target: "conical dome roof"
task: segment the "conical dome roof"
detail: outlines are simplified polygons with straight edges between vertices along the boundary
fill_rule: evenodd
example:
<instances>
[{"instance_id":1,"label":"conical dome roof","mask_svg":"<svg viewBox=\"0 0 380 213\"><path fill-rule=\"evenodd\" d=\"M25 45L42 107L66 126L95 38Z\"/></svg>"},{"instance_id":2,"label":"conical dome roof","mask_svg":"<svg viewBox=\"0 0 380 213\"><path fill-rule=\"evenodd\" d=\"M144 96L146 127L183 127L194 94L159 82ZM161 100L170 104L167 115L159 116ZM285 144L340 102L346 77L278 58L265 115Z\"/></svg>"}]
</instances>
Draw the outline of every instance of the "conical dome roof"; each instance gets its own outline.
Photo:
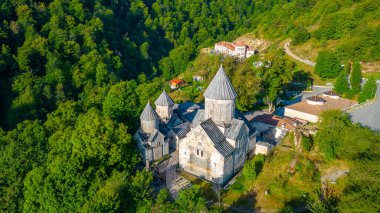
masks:
<instances>
[{"instance_id":1,"label":"conical dome roof","mask_svg":"<svg viewBox=\"0 0 380 213\"><path fill-rule=\"evenodd\" d=\"M203 96L209 99L220 100L234 100L237 96L237 94L232 85L232 84L227 76L224 71L223 67L221 65L218 71L214 77L206 90Z\"/></svg>"},{"instance_id":2,"label":"conical dome roof","mask_svg":"<svg viewBox=\"0 0 380 213\"><path fill-rule=\"evenodd\" d=\"M156 101L155 100L155 105L158 106L170 106L170 107L174 106L174 102L171 98L166 92L167 91L163 91Z\"/></svg>"},{"instance_id":3,"label":"conical dome roof","mask_svg":"<svg viewBox=\"0 0 380 213\"><path fill-rule=\"evenodd\" d=\"M146 121L158 120L159 118L159 117L156 112L152 107L150 104L149 100L148 102L140 116L140 119Z\"/></svg>"}]
</instances>

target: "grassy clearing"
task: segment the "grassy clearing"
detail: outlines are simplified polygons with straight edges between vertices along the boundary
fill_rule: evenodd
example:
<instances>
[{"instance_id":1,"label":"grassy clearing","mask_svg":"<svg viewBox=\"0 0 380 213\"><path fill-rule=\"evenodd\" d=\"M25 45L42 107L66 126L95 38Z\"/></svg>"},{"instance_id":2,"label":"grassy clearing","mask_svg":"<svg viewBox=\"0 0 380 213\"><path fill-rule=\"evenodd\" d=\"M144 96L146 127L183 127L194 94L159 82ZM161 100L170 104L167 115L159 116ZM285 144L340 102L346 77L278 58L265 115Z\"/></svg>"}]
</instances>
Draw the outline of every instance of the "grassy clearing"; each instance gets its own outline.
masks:
<instances>
[{"instance_id":1,"label":"grassy clearing","mask_svg":"<svg viewBox=\"0 0 380 213\"><path fill-rule=\"evenodd\" d=\"M279 144L267 158L262 171L255 180L249 180L242 175L236 181L223 195L222 199L225 204L233 206L255 207L265 211L275 211L290 206L300 206L305 205L307 199L311 194L315 194L320 187L320 172L316 165L320 161L319 157L310 156L308 152L300 152L294 151L293 134L289 134L280 145ZM340 192L343 188L339 186Z\"/></svg>"},{"instance_id":2,"label":"grassy clearing","mask_svg":"<svg viewBox=\"0 0 380 213\"><path fill-rule=\"evenodd\" d=\"M197 177L191 174L184 172L179 172L179 174L188 180L194 185L195 184L201 187L202 190L207 201L208 200L216 200L216 197L214 192L213 191L213 184L210 182L203 179Z\"/></svg>"},{"instance_id":3,"label":"grassy clearing","mask_svg":"<svg viewBox=\"0 0 380 213\"><path fill-rule=\"evenodd\" d=\"M380 69L379 72L373 72L367 73L363 73L363 77L367 78L372 77L374 77L376 79L380 79Z\"/></svg>"},{"instance_id":4,"label":"grassy clearing","mask_svg":"<svg viewBox=\"0 0 380 213\"><path fill-rule=\"evenodd\" d=\"M313 84L318 85L324 85L329 82L333 82L335 80L331 79L322 79L317 75L314 72L314 67L311 66L298 61L294 59L287 55L286 56L286 57L294 62L295 62L296 66L295 70L298 71L302 70L309 74L310 76L313 80Z\"/></svg>"}]
</instances>

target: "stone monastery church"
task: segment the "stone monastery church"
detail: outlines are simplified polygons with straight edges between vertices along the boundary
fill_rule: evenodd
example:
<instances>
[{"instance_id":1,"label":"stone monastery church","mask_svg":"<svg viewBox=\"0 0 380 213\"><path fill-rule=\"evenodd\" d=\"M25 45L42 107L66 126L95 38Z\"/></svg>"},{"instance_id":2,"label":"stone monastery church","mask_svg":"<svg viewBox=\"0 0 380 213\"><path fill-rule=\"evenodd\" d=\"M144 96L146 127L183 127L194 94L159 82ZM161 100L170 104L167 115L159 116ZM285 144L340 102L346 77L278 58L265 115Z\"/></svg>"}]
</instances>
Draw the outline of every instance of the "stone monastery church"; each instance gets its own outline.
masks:
<instances>
[{"instance_id":1,"label":"stone monastery church","mask_svg":"<svg viewBox=\"0 0 380 213\"><path fill-rule=\"evenodd\" d=\"M161 94L155 102L156 110L148 102L140 117L141 122L141 126L134 136L142 153L143 159L147 166L152 162L157 160L170 153L174 152L178 152L179 164L180 169L197 176L219 184L225 184L242 168L247 158L252 155L256 142L256 131L240 111L235 108L235 100L237 95L229 79L221 66L206 90L204 94L205 100L205 104L197 104L189 102L177 105L165 91Z\"/></svg>"}]
</instances>

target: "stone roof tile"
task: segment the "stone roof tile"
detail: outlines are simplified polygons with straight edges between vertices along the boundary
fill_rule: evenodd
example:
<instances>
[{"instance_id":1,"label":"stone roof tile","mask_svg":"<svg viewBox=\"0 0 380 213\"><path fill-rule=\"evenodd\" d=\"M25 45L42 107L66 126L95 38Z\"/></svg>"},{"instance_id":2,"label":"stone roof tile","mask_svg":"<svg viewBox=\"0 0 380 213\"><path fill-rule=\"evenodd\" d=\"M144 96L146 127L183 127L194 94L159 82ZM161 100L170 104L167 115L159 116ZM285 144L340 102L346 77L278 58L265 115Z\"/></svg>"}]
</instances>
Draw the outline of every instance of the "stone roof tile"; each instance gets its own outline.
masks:
<instances>
[{"instance_id":1,"label":"stone roof tile","mask_svg":"<svg viewBox=\"0 0 380 213\"><path fill-rule=\"evenodd\" d=\"M167 91L163 91L161 94L154 103L155 103L156 106L170 106L170 107L174 106L175 103L174 102L170 96L165 92Z\"/></svg>"},{"instance_id":2,"label":"stone roof tile","mask_svg":"<svg viewBox=\"0 0 380 213\"><path fill-rule=\"evenodd\" d=\"M227 76L224 71L223 67L221 65L218 71L210 83L206 90L204 94L204 97L215 100L234 100L237 96L237 94L232 85L232 84Z\"/></svg>"},{"instance_id":3,"label":"stone roof tile","mask_svg":"<svg viewBox=\"0 0 380 213\"><path fill-rule=\"evenodd\" d=\"M145 107L143 111L140 116L140 119L145 121L160 120L160 119L156 112L152 107L150 104L149 100Z\"/></svg>"}]
</instances>

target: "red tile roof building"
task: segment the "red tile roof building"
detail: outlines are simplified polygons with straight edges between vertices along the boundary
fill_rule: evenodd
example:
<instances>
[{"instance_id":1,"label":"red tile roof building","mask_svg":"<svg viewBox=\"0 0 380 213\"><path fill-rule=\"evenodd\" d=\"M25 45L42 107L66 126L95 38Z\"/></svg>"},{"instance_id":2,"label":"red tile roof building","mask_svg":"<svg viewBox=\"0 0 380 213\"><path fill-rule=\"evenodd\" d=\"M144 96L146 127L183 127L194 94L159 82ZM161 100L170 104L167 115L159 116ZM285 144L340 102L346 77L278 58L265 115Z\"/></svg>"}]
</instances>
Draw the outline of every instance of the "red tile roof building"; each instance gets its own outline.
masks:
<instances>
[{"instance_id":1,"label":"red tile roof building","mask_svg":"<svg viewBox=\"0 0 380 213\"><path fill-rule=\"evenodd\" d=\"M248 58L249 57L255 54L257 51L250 47L245 43L242 41L238 41L234 43L227 42L223 41L222 41L215 44L215 49L214 47L215 52L224 54L236 57L242 59Z\"/></svg>"}]
</instances>

